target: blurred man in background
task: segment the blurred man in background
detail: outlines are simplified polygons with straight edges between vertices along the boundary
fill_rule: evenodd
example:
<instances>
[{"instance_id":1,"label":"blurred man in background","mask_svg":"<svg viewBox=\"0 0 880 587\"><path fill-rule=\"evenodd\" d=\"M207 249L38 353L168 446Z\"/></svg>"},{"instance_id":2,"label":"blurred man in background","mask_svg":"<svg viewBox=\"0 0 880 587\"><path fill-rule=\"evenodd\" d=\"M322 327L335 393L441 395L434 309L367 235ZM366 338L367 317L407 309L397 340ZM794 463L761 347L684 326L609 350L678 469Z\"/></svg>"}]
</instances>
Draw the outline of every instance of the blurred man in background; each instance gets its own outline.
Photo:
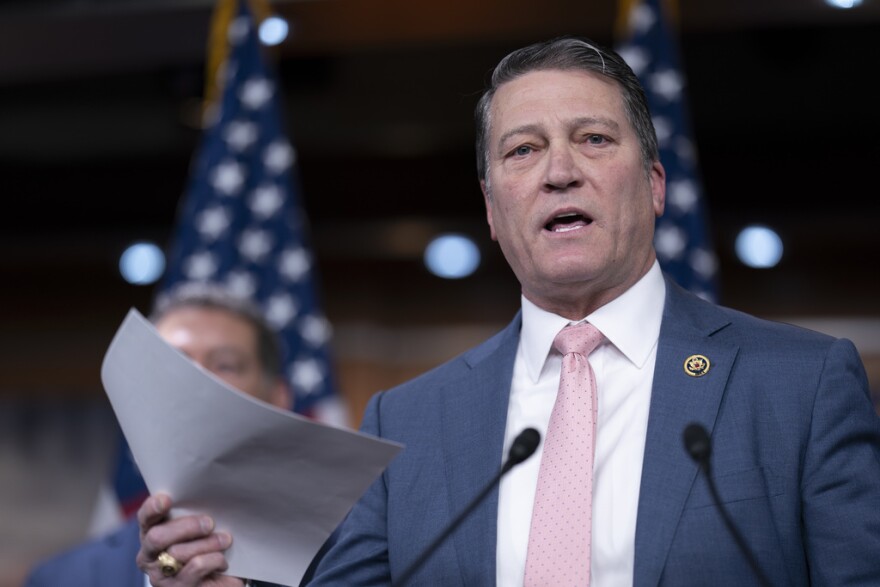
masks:
<instances>
[{"instance_id":1,"label":"blurred man in background","mask_svg":"<svg viewBox=\"0 0 880 587\"><path fill-rule=\"evenodd\" d=\"M281 374L281 354L277 336L264 320L258 308L250 301L233 295L218 286L190 283L175 289L170 295L160 298L150 318L162 338L202 367L242 392L282 409L292 409L292 396ZM135 558L140 546L138 524L133 518L120 529L105 537L93 540L55 557L37 566L25 583L25 587L145 587L146 578L136 565Z\"/></svg>"}]
</instances>

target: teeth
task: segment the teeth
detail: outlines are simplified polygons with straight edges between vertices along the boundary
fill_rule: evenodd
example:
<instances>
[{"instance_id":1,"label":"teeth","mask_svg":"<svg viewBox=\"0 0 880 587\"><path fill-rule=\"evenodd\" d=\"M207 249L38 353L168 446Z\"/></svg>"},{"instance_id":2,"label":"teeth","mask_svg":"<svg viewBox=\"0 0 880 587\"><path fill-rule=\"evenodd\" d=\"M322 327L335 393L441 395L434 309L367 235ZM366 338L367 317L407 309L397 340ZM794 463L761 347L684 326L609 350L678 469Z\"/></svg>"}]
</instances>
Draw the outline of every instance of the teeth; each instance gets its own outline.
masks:
<instances>
[{"instance_id":1,"label":"teeth","mask_svg":"<svg viewBox=\"0 0 880 587\"><path fill-rule=\"evenodd\" d=\"M556 219L562 219L574 217L579 215L577 213L571 212L573 213L568 213L557 216Z\"/></svg>"}]
</instances>

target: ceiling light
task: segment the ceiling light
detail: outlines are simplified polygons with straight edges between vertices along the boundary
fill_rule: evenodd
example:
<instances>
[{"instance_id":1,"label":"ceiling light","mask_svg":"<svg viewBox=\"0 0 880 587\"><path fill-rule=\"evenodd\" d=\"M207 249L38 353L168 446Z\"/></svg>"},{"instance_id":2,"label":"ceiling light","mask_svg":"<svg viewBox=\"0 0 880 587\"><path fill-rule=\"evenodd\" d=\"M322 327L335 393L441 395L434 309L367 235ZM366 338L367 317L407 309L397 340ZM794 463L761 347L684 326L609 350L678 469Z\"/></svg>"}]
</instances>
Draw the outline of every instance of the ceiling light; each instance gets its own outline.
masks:
<instances>
[{"instance_id":1,"label":"ceiling light","mask_svg":"<svg viewBox=\"0 0 880 587\"><path fill-rule=\"evenodd\" d=\"M755 268L770 268L776 266L781 259L783 251L783 242L777 233L769 227L758 225L752 225L742 230L736 238L735 249L739 260L747 266Z\"/></svg>"},{"instance_id":2,"label":"ceiling light","mask_svg":"<svg viewBox=\"0 0 880 587\"><path fill-rule=\"evenodd\" d=\"M121 254L119 265L120 273L127 282L137 285L148 285L157 281L161 276L165 268L165 258L163 252L157 245L147 242L139 242L131 245Z\"/></svg>"},{"instance_id":3,"label":"ceiling light","mask_svg":"<svg viewBox=\"0 0 880 587\"><path fill-rule=\"evenodd\" d=\"M259 27L259 38L264 45L271 46L277 45L283 42L288 37L289 27L287 21L281 17L275 16L270 16L263 21Z\"/></svg>"},{"instance_id":4,"label":"ceiling light","mask_svg":"<svg viewBox=\"0 0 880 587\"><path fill-rule=\"evenodd\" d=\"M425 250L424 259L425 265L433 274L446 279L458 279L471 275L476 269L480 262L480 255L478 247L470 238L455 234L446 234L438 237L429 243Z\"/></svg>"},{"instance_id":5,"label":"ceiling light","mask_svg":"<svg viewBox=\"0 0 880 587\"><path fill-rule=\"evenodd\" d=\"M825 0L826 4L835 8L845 9L849 9L857 7L862 4L862 0Z\"/></svg>"}]
</instances>

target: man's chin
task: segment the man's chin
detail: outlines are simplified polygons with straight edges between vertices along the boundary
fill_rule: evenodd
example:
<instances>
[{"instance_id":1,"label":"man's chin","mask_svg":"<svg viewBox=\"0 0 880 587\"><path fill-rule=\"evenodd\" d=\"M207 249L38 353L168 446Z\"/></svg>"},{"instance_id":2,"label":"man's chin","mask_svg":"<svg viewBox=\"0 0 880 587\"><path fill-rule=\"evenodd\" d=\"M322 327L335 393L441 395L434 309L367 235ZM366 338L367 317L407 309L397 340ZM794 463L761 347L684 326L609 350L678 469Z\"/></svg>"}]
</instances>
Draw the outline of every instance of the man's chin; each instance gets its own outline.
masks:
<instances>
[{"instance_id":1,"label":"man's chin","mask_svg":"<svg viewBox=\"0 0 880 587\"><path fill-rule=\"evenodd\" d=\"M603 274L594 263L588 262L583 255L573 257L561 258L550 264L540 273L541 282L551 286L562 287L584 285L594 281Z\"/></svg>"}]
</instances>

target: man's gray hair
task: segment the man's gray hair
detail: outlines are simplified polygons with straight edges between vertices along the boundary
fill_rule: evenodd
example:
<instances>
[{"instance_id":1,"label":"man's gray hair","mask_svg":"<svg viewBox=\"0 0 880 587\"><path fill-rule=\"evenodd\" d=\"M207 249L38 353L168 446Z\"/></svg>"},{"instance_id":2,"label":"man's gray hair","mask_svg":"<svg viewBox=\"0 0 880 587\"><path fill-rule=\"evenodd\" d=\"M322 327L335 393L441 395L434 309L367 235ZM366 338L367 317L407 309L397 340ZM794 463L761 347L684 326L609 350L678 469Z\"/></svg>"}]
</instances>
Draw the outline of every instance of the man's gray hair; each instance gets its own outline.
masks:
<instances>
[{"instance_id":1,"label":"man's gray hair","mask_svg":"<svg viewBox=\"0 0 880 587\"><path fill-rule=\"evenodd\" d=\"M626 116L637 133L645 170L649 171L653 162L659 158L657 140L645 93L636 75L620 55L585 38L568 37L558 38L533 44L510 53L499 62L492 73L489 85L478 102L475 113L476 129L476 149L478 179L486 181L489 162L489 139L491 123L491 102L498 88L504 84L530 72L552 70L578 70L596 73L615 81L620 86Z\"/></svg>"},{"instance_id":2,"label":"man's gray hair","mask_svg":"<svg viewBox=\"0 0 880 587\"><path fill-rule=\"evenodd\" d=\"M149 318L152 323L156 324L165 316L175 310L186 308L195 308L214 309L226 311L243 319L252 325L257 335L257 350L262 369L268 378L273 379L281 373L281 347L277 332L268 324L260 308L252 299L235 294L226 287L216 283L198 282L185 282L158 296Z\"/></svg>"}]
</instances>

